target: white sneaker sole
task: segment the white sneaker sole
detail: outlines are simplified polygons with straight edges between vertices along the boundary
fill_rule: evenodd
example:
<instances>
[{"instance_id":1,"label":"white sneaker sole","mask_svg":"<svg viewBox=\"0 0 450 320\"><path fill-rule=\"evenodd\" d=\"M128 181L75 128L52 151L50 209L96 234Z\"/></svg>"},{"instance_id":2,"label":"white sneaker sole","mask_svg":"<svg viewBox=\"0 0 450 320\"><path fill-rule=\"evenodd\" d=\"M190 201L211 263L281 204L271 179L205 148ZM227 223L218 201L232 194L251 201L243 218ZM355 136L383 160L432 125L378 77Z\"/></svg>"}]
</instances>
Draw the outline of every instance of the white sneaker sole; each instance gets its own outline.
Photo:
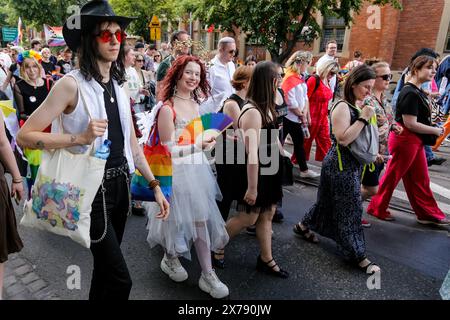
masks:
<instances>
[{"instance_id":1,"label":"white sneaker sole","mask_svg":"<svg viewBox=\"0 0 450 320\"><path fill-rule=\"evenodd\" d=\"M226 294L225 292L222 294L214 292L213 292L212 288L211 288L206 284L204 280L200 279L199 282L199 288L203 291L209 294L214 298L217 299L221 299L226 297L229 296L229 291L227 287Z\"/></svg>"},{"instance_id":2,"label":"white sneaker sole","mask_svg":"<svg viewBox=\"0 0 450 320\"><path fill-rule=\"evenodd\" d=\"M172 273L170 269L162 260L160 266L162 271L167 275L169 276L169 278L175 282L182 282L188 279L188 275L186 271L182 275L181 273L176 275L176 276Z\"/></svg>"},{"instance_id":3,"label":"white sneaker sole","mask_svg":"<svg viewBox=\"0 0 450 320\"><path fill-rule=\"evenodd\" d=\"M425 220L421 220L417 219L416 221L420 224L425 225L429 225L442 226L446 226L450 225L450 223L446 222L447 223L442 223L431 221Z\"/></svg>"}]
</instances>

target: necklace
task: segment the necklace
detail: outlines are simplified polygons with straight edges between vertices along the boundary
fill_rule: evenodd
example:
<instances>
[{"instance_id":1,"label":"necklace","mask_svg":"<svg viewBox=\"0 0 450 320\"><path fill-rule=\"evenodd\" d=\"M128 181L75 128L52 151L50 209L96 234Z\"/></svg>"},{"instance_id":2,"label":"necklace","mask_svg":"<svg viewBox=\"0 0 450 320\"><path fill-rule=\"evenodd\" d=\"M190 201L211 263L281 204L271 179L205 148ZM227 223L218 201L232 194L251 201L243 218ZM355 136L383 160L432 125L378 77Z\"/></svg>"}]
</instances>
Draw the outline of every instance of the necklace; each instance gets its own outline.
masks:
<instances>
[{"instance_id":1,"label":"necklace","mask_svg":"<svg viewBox=\"0 0 450 320\"><path fill-rule=\"evenodd\" d=\"M113 89L112 86L112 82L110 79L111 85L111 93L106 86L107 85L104 85L101 81L101 84L105 89L109 95L110 97L110 102L113 103L115 102L115 100L112 94Z\"/></svg>"},{"instance_id":2,"label":"necklace","mask_svg":"<svg viewBox=\"0 0 450 320\"><path fill-rule=\"evenodd\" d=\"M174 96L183 100L190 101L191 99L191 97L188 98L182 97L177 94L174 95Z\"/></svg>"}]
</instances>

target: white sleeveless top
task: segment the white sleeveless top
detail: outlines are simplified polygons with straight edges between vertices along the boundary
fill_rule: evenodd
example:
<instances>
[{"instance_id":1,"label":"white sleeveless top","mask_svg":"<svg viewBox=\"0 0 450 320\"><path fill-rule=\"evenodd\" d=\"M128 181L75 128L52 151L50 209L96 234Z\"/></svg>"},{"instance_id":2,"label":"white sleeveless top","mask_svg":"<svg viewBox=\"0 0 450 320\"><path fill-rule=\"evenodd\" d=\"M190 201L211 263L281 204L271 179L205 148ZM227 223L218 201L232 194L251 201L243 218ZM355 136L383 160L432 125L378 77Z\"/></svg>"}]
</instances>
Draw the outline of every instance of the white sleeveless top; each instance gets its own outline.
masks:
<instances>
[{"instance_id":1,"label":"white sleeveless top","mask_svg":"<svg viewBox=\"0 0 450 320\"><path fill-rule=\"evenodd\" d=\"M107 119L107 115L105 107L104 98L103 94L104 90L100 84L94 79L87 81L79 70L74 70L64 76L73 78L79 83L78 98L78 102L73 112L69 114L62 114L62 124L64 133L75 134L79 134L83 132L87 129L90 119L80 95L80 89L81 89L92 119ZM130 139L132 127L131 126L131 115L130 102L125 93L123 88L118 85L117 81L113 80L119 111L121 125L124 138L124 154L127 160L130 169L130 173L134 173L135 169L131 148ZM108 136L108 128L104 135L95 140L94 145L95 150L100 147ZM67 149L73 153L85 153L88 147L87 146L76 146ZM52 124L52 133L58 133L59 127L59 122L56 118Z\"/></svg>"}]
</instances>

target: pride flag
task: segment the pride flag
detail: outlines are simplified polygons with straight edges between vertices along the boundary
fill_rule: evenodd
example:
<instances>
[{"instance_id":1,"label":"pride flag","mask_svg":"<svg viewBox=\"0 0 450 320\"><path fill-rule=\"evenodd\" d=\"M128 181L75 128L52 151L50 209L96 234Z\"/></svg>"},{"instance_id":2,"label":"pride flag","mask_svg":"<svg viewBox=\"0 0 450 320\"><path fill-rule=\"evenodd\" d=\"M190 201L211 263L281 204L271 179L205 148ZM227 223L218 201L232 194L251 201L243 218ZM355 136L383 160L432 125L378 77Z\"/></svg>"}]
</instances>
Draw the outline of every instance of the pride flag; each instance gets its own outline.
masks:
<instances>
[{"instance_id":1,"label":"pride flag","mask_svg":"<svg viewBox=\"0 0 450 320\"><path fill-rule=\"evenodd\" d=\"M62 32L62 27L55 27L44 25L45 39L46 37L47 44L51 47L64 46L66 45Z\"/></svg>"},{"instance_id":2,"label":"pride flag","mask_svg":"<svg viewBox=\"0 0 450 320\"><path fill-rule=\"evenodd\" d=\"M6 127L13 139L12 144L13 149L14 149L16 136L19 130L19 126L18 119L16 114L16 110L13 106L12 100L6 100L4 101L0 101L0 109L3 114Z\"/></svg>"},{"instance_id":3,"label":"pride flag","mask_svg":"<svg viewBox=\"0 0 450 320\"><path fill-rule=\"evenodd\" d=\"M21 44L22 42L23 35L22 30L23 26L22 25L22 21L20 16L18 22L18 28L17 26L18 32L18 34L15 40L12 42L14 46L17 46Z\"/></svg>"}]
</instances>

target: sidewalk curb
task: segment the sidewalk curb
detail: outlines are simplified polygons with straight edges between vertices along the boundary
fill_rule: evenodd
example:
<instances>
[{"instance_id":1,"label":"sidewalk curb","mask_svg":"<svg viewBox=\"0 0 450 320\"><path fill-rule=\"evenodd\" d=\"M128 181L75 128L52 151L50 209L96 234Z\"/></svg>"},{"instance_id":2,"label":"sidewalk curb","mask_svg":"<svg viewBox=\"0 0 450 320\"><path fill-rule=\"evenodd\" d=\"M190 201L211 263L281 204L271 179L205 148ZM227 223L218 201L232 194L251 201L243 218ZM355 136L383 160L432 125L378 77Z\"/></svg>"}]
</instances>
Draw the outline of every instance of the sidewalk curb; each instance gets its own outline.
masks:
<instances>
[{"instance_id":1,"label":"sidewalk curb","mask_svg":"<svg viewBox=\"0 0 450 320\"><path fill-rule=\"evenodd\" d=\"M18 253L9 255L9 259L5 264L3 296L4 300L60 300L60 298L54 293L50 289L48 285L35 271L35 267Z\"/></svg>"}]
</instances>

